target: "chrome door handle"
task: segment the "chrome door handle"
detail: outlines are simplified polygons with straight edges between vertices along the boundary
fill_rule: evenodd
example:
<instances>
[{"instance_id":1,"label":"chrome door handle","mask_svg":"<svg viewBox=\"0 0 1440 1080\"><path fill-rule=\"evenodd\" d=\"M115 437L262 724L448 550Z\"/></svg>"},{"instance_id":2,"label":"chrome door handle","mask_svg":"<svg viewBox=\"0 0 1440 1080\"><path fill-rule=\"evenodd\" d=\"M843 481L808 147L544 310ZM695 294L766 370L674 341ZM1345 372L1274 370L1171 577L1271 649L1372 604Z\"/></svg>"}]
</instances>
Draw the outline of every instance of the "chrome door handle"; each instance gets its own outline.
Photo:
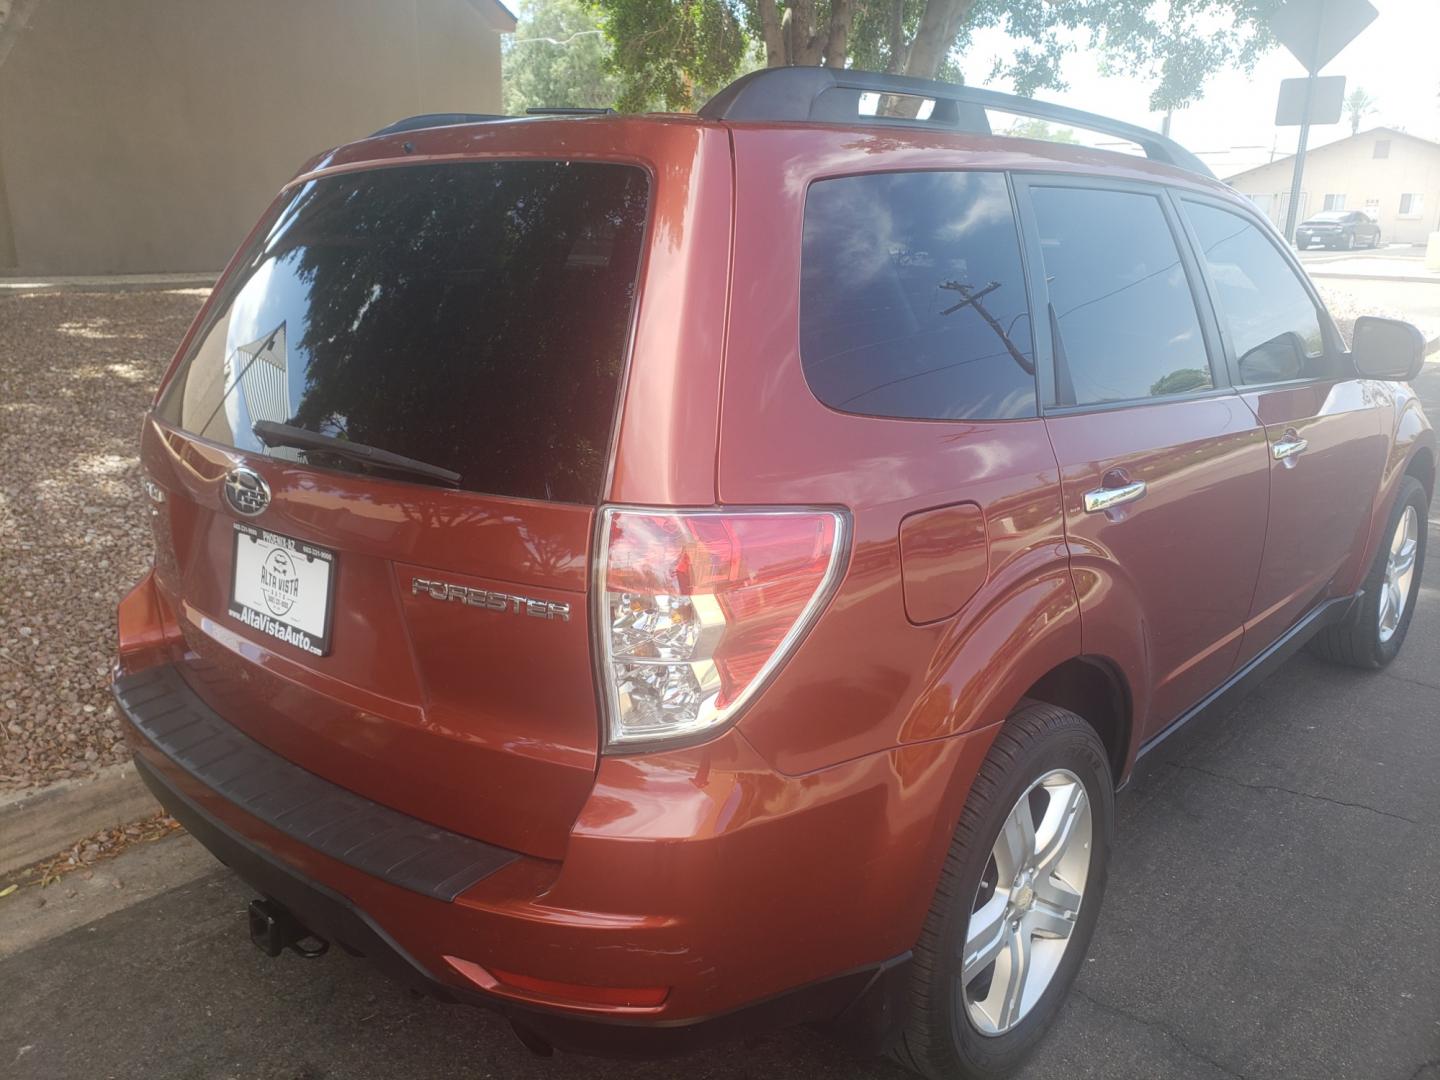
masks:
<instances>
[{"instance_id":1,"label":"chrome door handle","mask_svg":"<svg viewBox=\"0 0 1440 1080\"><path fill-rule=\"evenodd\" d=\"M1272 455L1275 460L1282 461L1289 459L1305 451L1308 446L1308 441L1296 435L1288 434L1272 445Z\"/></svg>"},{"instance_id":2,"label":"chrome door handle","mask_svg":"<svg viewBox=\"0 0 1440 1080\"><path fill-rule=\"evenodd\" d=\"M1101 487L1084 493L1084 508L1087 513L1103 512L1116 506L1136 500L1146 495L1147 486L1144 481L1135 481L1121 486L1111 487Z\"/></svg>"}]
</instances>

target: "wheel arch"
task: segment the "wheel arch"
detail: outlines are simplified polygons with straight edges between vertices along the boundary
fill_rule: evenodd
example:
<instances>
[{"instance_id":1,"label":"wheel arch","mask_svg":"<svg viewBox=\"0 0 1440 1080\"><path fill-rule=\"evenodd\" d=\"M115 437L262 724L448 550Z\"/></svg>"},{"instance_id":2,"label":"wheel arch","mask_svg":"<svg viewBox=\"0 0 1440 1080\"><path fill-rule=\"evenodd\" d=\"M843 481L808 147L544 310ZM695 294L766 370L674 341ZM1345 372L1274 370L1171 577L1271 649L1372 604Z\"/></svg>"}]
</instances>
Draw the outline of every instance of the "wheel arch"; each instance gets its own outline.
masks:
<instances>
[{"instance_id":1,"label":"wheel arch","mask_svg":"<svg viewBox=\"0 0 1440 1080\"><path fill-rule=\"evenodd\" d=\"M1115 783L1120 783L1131 756L1132 743L1135 729L1133 699L1129 685L1116 665L1104 657L1080 655L1058 664L1038 679L1026 690L1025 697L1069 710L1084 719L1095 731L1105 748Z\"/></svg>"},{"instance_id":2,"label":"wheel arch","mask_svg":"<svg viewBox=\"0 0 1440 1080\"><path fill-rule=\"evenodd\" d=\"M1433 498L1436 479L1436 466L1434 450L1429 446L1421 445L1406 464L1405 474L1413 477L1419 481L1424 488L1427 496Z\"/></svg>"}]
</instances>

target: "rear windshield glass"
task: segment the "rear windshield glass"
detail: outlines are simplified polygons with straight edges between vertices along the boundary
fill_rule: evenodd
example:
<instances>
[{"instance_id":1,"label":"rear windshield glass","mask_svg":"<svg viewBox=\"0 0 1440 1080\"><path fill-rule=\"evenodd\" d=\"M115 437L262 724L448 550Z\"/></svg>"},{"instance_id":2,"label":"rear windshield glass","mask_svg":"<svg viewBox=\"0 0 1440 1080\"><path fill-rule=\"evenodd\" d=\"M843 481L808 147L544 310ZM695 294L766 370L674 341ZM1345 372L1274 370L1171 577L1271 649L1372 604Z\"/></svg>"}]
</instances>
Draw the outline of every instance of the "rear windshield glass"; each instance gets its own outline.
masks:
<instances>
[{"instance_id":1,"label":"rear windshield glass","mask_svg":"<svg viewBox=\"0 0 1440 1080\"><path fill-rule=\"evenodd\" d=\"M383 168L315 180L300 187L247 260L223 309L171 384L161 405L161 417L195 434L237 448L340 469L373 470L352 455L262 445L253 430L259 421L283 424L389 452L460 474L458 486L478 492L568 502L590 502L599 498L628 335L648 199L648 176L635 166L553 161L505 161Z\"/></svg>"}]
</instances>

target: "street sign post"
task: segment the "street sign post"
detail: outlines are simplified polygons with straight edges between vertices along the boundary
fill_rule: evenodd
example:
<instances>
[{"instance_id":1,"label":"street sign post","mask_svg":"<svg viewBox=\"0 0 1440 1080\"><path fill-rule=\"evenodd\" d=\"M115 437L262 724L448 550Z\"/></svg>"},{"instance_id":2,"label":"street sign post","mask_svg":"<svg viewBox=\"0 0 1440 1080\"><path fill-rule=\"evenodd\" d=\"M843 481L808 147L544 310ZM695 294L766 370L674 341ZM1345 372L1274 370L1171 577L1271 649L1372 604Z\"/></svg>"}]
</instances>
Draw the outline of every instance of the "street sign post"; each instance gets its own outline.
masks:
<instances>
[{"instance_id":1,"label":"street sign post","mask_svg":"<svg viewBox=\"0 0 1440 1080\"><path fill-rule=\"evenodd\" d=\"M1304 82L1303 94L1291 89L1290 96L1300 96L1299 134L1285 228L1285 238L1293 242L1310 124L1315 123L1334 123L1340 118L1337 111L1334 120L1317 119L1317 111L1317 83L1332 81L1318 79L1318 72L1378 16L1377 10L1366 0L1289 0L1270 17L1269 25L1279 41L1296 56L1308 73L1306 79L1286 82ZM1285 112L1287 91L1283 88L1276 124ZM1343 82L1341 78L1339 91L1343 98Z\"/></svg>"}]
</instances>

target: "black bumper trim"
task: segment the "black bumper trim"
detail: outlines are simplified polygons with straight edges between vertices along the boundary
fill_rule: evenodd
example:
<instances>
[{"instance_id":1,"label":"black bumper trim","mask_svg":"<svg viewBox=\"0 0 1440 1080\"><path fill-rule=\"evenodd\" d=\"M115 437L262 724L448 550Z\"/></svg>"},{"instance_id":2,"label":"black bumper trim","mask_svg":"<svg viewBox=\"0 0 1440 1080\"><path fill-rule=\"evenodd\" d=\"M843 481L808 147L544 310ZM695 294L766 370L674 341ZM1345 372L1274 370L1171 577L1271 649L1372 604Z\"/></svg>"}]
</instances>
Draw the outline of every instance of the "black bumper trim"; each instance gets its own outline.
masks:
<instances>
[{"instance_id":1,"label":"black bumper trim","mask_svg":"<svg viewBox=\"0 0 1440 1080\"><path fill-rule=\"evenodd\" d=\"M163 665L118 679L113 686L116 701L128 720L144 737L195 780L218 793L247 814L320 853L388 883L446 902L519 857L513 852L425 823L322 779L269 750L241 732L203 702L172 665Z\"/></svg>"}]
</instances>

